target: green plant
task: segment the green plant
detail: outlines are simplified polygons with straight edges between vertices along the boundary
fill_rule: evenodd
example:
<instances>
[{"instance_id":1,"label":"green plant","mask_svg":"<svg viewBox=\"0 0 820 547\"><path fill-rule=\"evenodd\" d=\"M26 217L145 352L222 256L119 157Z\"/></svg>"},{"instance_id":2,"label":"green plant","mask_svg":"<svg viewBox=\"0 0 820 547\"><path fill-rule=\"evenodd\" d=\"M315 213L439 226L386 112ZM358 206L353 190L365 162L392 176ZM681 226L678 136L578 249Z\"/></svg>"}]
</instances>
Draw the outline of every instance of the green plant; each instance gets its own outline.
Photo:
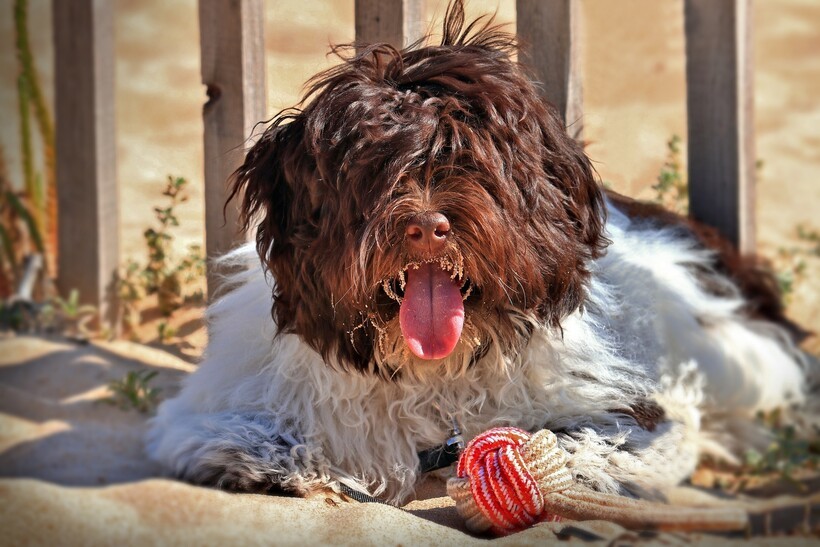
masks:
<instances>
[{"instance_id":1,"label":"green plant","mask_svg":"<svg viewBox=\"0 0 820 547\"><path fill-rule=\"evenodd\" d=\"M174 255L173 247L174 239L173 229L180 226L176 211L178 206L187 201L188 197L186 191L187 179L169 176L162 194L168 200L165 204L153 208L157 224L145 230L143 234L147 251L147 259L144 265L134 260L128 260L121 270L118 285L118 293L122 307L122 325L133 334L140 321L139 302L148 295L156 295L158 308L164 317L170 317L184 302L202 299L201 291L186 292L186 285L198 278L204 277L205 258L200 245L190 245L185 256L178 260ZM160 334L160 341L170 336L163 331Z\"/></svg>"},{"instance_id":2,"label":"green plant","mask_svg":"<svg viewBox=\"0 0 820 547\"><path fill-rule=\"evenodd\" d=\"M759 412L757 420L772 431L773 438L768 447L762 452L755 450L748 450L745 455L744 463L738 474L743 475L776 475L781 479L794 484L799 484L794 477L795 472L802 469L816 470L820 461L820 441L807 439L798 436L793 425L787 423L780 408L767 413Z\"/></svg>"},{"instance_id":3,"label":"green plant","mask_svg":"<svg viewBox=\"0 0 820 547\"><path fill-rule=\"evenodd\" d=\"M804 253L816 257L820 257L820 231L806 227L804 224L799 224L796 228L796 233L797 237L801 242L808 243L809 247L804 249Z\"/></svg>"},{"instance_id":4,"label":"green plant","mask_svg":"<svg viewBox=\"0 0 820 547\"><path fill-rule=\"evenodd\" d=\"M164 207L154 207L154 213L159 224L159 228L149 228L143 233L148 250L148 261L142 273L145 283L145 289L148 294L157 294L159 306L164 315L169 315L177 306L177 298L181 292L177 267L172 266L171 259L173 237L170 228L180 226L175 211L176 206L187 201L187 196L183 191L187 181L183 178L169 176L163 195L169 198L170 202Z\"/></svg>"},{"instance_id":5,"label":"green plant","mask_svg":"<svg viewBox=\"0 0 820 547\"><path fill-rule=\"evenodd\" d=\"M55 252L57 241L57 209L54 126L40 83L30 45L27 25L28 7L28 0L15 0L13 9L15 26L15 45L18 64L18 100L25 194L32 206L32 213L39 232L46 235L46 248L51 252ZM45 182L34 170L31 124L32 113L41 138L45 168Z\"/></svg>"},{"instance_id":6,"label":"green plant","mask_svg":"<svg viewBox=\"0 0 820 547\"><path fill-rule=\"evenodd\" d=\"M45 270L49 271L49 261L54 256L47 254L56 248L56 193L54 132L52 119L42 92L30 45L27 25L28 13L28 0L14 0L13 15L15 38L15 47L18 66L17 88L22 178L21 190L15 189L8 174L2 149L0 152L0 298L10 298L20 280L22 260L33 253L45 257ZM34 124L39 132L45 164L45 180L35 167ZM48 291L48 276L41 276L38 281L40 289L35 291L41 299ZM16 304L7 301L4 306L8 310Z\"/></svg>"},{"instance_id":7,"label":"green plant","mask_svg":"<svg viewBox=\"0 0 820 547\"><path fill-rule=\"evenodd\" d=\"M80 304L79 293L78 289L71 289L68 299L64 299L58 296L54 299L54 303L56 304L61 315L65 318L72 321L77 321L83 316L95 313L97 309L93 306Z\"/></svg>"},{"instance_id":8,"label":"green plant","mask_svg":"<svg viewBox=\"0 0 820 547\"><path fill-rule=\"evenodd\" d=\"M56 328L66 336L85 339L90 337L94 334L87 325L97 316L97 307L81 304L80 295L78 289L72 289L66 299L57 296L42 306L39 312L39 319L42 324Z\"/></svg>"},{"instance_id":9,"label":"green plant","mask_svg":"<svg viewBox=\"0 0 820 547\"><path fill-rule=\"evenodd\" d=\"M8 329L17 332L26 329L32 322L31 317L32 313L25 306L18 302L11 302L7 301L0 301L0 331Z\"/></svg>"},{"instance_id":10,"label":"green plant","mask_svg":"<svg viewBox=\"0 0 820 547\"><path fill-rule=\"evenodd\" d=\"M136 261L129 259L121 270L117 282L117 294L120 307L120 313L119 322L125 330L130 334L132 339L137 341L136 330L141 321L141 312L138 305L139 302L144 295L140 275L142 268Z\"/></svg>"},{"instance_id":11,"label":"green plant","mask_svg":"<svg viewBox=\"0 0 820 547\"><path fill-rule=\"evenodd\" d=\"M667 156L663 166L657 178L657 182L651 187L656 191L655 201L676 212L683 214L688 213L688 182L685 173L682 168L681 151L682 139L677 135L673 135L667 142Z\"/></svg>"},{"instance_id":12,"label":"green plant","mask_svg":"<svg viewBox=\"0 0 820 547\"><path fill-rule=\"evenodd\" d=\"M5 160L2 148L0 148L0 298L8 298L13 294L22 274L22 264L26 256L33 253L44 254L45 250L39 228L25 193L15 192L7 175Z\"/></svg>"},{"instance_id":13,"label":"green plant","mask_svg":"<svg viewBox=\"0 0 820 547\"><path fill-rule=\"evenodd\" d=\"M109 383L108 388L112 393L111 397L101 400L102 402L116 406L124 410L134 409L142 413L147 413L155 409L159 401L159 394L162 390L148 385L158 375L157 371L142 370L140 371L129 371L123 379Z\"/></svg>"},{"instance_id":14,"label":"green plant","mask_svg":"<svg viewBox=\"0 0 820 547\"><path fill-rule=\"evenodd\" d=\"M176 329L169 325L166 321L161 321L157 326L158 340L160 344L164 344L171 338L175 336L177 332Z\"/></svg>"},{"instance_id":15,"label":"green plant","mask_svg":"<svg viewBox=\"0 0 820 547\"><path fill-rule=\"evenodd\" d=\"M148 250L148 261L142 272L146 294L157 294L158 306L162 314L168 318L184 301L183 282L204 275L204 258L201 252L201 247L195 245L190 247L187 256L180 261L176 261L172 251L174 238L172 228L180 226L175 207L187 201L188 197L185 191L187 179L169 176L163 193L170 201L163 207L154 207L154 212L159 225L158 228L149 228L143 233Z\"/></svg>"},{"instance_id":16,"label":"green plant","mask_svg":"<svg viewBox=\"0 0 820 547\"><path fill-rule=\"evenodd\" d=\"M794 228L794 233L797 240L797 245L779 248L776 261L778 266L777 279L781 293L787 303L791 301L796 284L804 278L809 267L809 261L820 258L820 231L808 227L803 224L799 224Z\"/></svg>"}]
</instances>

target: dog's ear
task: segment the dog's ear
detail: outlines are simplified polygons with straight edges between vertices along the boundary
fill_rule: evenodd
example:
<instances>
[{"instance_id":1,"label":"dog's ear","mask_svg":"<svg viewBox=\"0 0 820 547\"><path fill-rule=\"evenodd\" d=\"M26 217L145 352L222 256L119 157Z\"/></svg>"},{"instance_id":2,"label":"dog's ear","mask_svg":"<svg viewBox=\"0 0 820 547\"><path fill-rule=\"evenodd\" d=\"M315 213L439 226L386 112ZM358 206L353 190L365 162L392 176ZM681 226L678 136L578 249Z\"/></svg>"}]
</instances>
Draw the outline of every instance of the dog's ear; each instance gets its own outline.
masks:
<instances>
[{"instance_id":1,"label":"dog's ear","mask_svg":"<svg viewBox=\"0 0 820 547\"><path fill-rule=\"evenodd\" d=\"M265 131L256 143L248 152L243 163L232 176L231 189L226 206L233 200L239 200L241 226L245 230L250 230L255 222L257 227L256 240L260 256L267 264L274 246L277 253L283 252L287 246L289 227L291 222L294 193L291 185L288 180L288 156L293 155L293 140L287 138L287 133L294 133L292 125L283 123L285 117L279 117Z\"/></svg>"},{"instance_id":2,"label":"dog's ear","mask_svg":"<svg viewBox=\"0 0 820 547\"><path fill-rule=\"evenodd\" d=\"M247 154L243 165L234 173L230 197L240 201L241 223L245 230L256 227L256 247L261 260L274 279L272 314L280 333L296 333L327 360L335 353L340 363L364 368L369 363L372 347L362 339L365 330L361 329L353 336L342 322L348 317L336 311L321 271L330 264L337 268L339 264L330 260L328 247L343 248L336 236L347 232L321 214L322 207L326 207L327 188L316 160L316 149L306 123L307 113L297 112L277 116L258 141ZM355 350L348 341L354 338L360 339Z\"/></svg>"},{"instance_id":3,"label":"dog's ear","mask_svg":"<svg viewBox=\"0 0 820 547\"><path fill-rule=\"evenodd\" d=\"M291 288L296 286L294 235L309 209L307 193L307 178L313 176L312 157L306 152L303 138L304 126L299 115L282 114L276 117L260 138L247 154L243 164L233 173L231 190L228 201L239 200L240 220L243 229L256 228L256 243L257 251L265 267L273 274L276 281L272 314L283 332L292 327L296 313L295 304L299 299L291 294Z\"/></svg>"},{"instance_id":4,"label":"dog's ear","mask_svg":"<svg viewBox=\"0 0 820 547\"><path fill-rule=\"evenodd\" d=\"M558 112L550 106L549 124L553 127L546 134L546 147L551 152L544 170L548 173L551 182L565 197L563 204L575 232L576 239L587 247L589 252L588 258L598 258L609 242L603 235L606 216L603 193L594 169L584 150L583 144L569 135Z\"/></svg>"},{"instance_id":5,"label":"dog's ear","mask_svg":"<svg viewBox=\"0 0 820 547\"><path fill-rule=\"evenodd\" d=\"M555 262L550 271L547 287L548 298L540 303L539 314L552 325L559 326L561 319L582 305L585 295L585 284L590 275L589 266L591 261L601 256L609 242L604 233L606 217L604 198L597 176L580 142L569 135L559 114L551 105L545 104L546 110L540 117L543 152L543 169L546 176L547 186L545 194L549 195L550 208L544 210L541 220L546 231L551 232L548 252Z\"/></svg>"}]
</instances>

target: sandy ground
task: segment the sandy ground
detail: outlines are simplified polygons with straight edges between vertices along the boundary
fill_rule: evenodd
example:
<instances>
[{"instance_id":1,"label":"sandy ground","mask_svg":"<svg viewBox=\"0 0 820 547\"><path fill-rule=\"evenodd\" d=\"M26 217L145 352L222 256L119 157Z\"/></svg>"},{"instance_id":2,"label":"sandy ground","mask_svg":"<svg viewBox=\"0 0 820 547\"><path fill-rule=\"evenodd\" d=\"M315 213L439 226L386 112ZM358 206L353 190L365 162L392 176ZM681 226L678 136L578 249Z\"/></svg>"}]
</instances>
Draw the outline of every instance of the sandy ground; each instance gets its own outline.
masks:
<instances>
[{"instance_id":1,"label":"sandy ground","mask_svg":"<svg viewBox=\"0 0 820 547\"><path fill-rule=\"evenodd\" d=\"M193 366L163 351L123 341L80 344L56 338L15 337L0 342L0 545L188 544L230 544L467 545L486 542L467 534L440 480L430 479L419 488L418 497L403 508L343 501L324 493L308 499L226 493L160 478L159 469L144 457L142 442L147 416L103 403L110 394L106 385L132 371L149 370L159 372L154 383L167 398ZM718 506L733 504L752 510L753 541L760 545L803 545L813 537L802 535L802 527L820 527L820 494L796 494L769 488L765 501L750 495L728 499L701 489L679 488L669 493L670 501L682 505ZM496 542L500 545L543 544L565 539L594 544L680 542L709 545L730 544L746 537L693 534L638 534L606 522L544 524ZM762 537L766 531L798 530L795 536ZM808 482L806 487L815 492L817 485Z\"/></svg>"},{"instance_id":2,"label":"sandy ground","mask_svg":"<svg viewBox=\"0 0 820 547\"><path fill-rule=\"evenodd\" d=\"M171 395L206 343L199 307L177 313L178 334L165 347L155 338L159 317L150 317L139 338L153 347L120 342L79 346L67 341L19 338L0 343L0 544L257 544L332 543L365 544L464 544L480 542L464 533L449 501L435 485L407 510L327 501L232 495L161 479L141 451L146 417L98 402L109 395L105 386L134 370L156 370L163 397ZM179 209L178 249L203 238L201 105L206 101L200 76L196 0L118 0L116 4L118 183L122 200L121 221L122 258L145 259L141 232L149 225L167 174L184 175L192 181L192 199ZM682 0L584 0L585 139L602 179L621 192L650 198L650 188L664 160L666 141L675 133L686 139ZM783 250L808 246L795 238L797 224L819 230L820 182L820 3L815 0L756 1L755 40L756 145L764 165L758 185L758 230L760 250L787 270L791 261L780 257ZM333 61L325 57L328 44L353 39L353 0L290 0L266 3L268 112L295 104L304 80ZM20 178L15 61L10 17L12 0L0 0L0 139L13 181ZM543 525L508 539L508 543L547 543L559 537L602 543L647 541L720 543L726 538L666 535L638 537L614 525L595 523L588 525ZM820 258L797 254L806 264L790 298L790 315L809 329L820 330ZM50 2L31 0L32 40L47 96L53 97ZM785 506L768 519L778 530L798 527L806 504L793 497L775 497L773 501L749 503L757 507ZM473 0L469 9L473 14L498 8L500 21L514 20L514 0ZM679 502L719 503L714 497L685 488L676 494ZM754 538L754 544L806 544L807 538ZM441 16L443 1L428 0L428 14ZM808 347L820 351L816 338ZM767 498L784 493L769 490Z\"/></svg>"}]
</instances>

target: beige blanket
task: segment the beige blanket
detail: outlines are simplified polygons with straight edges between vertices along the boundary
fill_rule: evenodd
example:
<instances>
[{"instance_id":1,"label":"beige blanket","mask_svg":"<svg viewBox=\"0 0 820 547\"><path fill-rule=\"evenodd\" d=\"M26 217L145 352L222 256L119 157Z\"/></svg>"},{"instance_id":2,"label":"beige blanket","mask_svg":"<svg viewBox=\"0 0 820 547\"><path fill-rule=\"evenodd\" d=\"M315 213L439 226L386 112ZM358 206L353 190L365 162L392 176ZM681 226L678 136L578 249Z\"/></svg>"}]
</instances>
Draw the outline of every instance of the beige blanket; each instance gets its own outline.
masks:
<instances>
[{"instance_id":1,"label":"beige blanket","mask_svg":"<svg viewBox=\"0 0 820 547\"><path fill-rule=\"evenodd\" d=\"M128 342L80 344L58 339L14 337L0 341L0 539L0 544L25 545L265 544L416 545L464 545L486 543L487 539L468 536L440 481L431 480L421 486L418 499L401 508L377 504L348 503L322 495L309 499L232 494L160 478L160 470L143 455L142 442L147 416L100 402L111 395L106 385L134 370L155 370L160 372L151 384L162 388L162 397L173 395L181 378L195 367L165 352ZM492 542L500 545L542 544L570 539L595 544L657 542L700 542L711 545L738 541L728 536L636 533L606 522L575 523L541 524L521 533ZM782 496L764 502L747 499L726 500L689 488L671 492L670 499L675 503L706 504L742 503L759 513L755 530L792 528L816 520L810 512L813 503L820 513L820 500ZM756 545L804 545L808 537L754 537Z\"/></svg>"}]
</instances>

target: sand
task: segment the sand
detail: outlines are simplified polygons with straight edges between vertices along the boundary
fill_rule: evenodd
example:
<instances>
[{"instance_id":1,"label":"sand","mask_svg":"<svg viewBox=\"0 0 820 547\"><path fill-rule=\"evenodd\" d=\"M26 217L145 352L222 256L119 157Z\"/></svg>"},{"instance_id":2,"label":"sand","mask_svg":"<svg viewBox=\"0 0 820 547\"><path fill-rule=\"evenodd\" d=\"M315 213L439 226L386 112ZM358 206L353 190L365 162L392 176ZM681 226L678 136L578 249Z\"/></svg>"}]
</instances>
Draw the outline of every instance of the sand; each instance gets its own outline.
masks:
<instances>
[{"instance_id":1,"label":"sand","mask_svg":"<svg viewBox=\"0 0 820 547\"><path fill-rule=\"evenodd\" d=\"M188 308L175 318L179 333L164 350L126 342L78 345L66 340L19 337L0 341L0 545L178 544L465 544L485 542L465 534L450 502L435 483L406 508L262 496L229 494L164 479L141 451L146 416L98 402L109 395L105 386L134 370L156 370L163 397L171 396L205 344L200 308ZM142 231L150 224L167 173L190 178L192 199L179 209L178 250L203 239L201 106L206 99L199 72L196 1L120 0L116 9L118 183L121 195L122 258L145 259ZM586 0L582 3L586 37L584 45L585 139L600 176L618 191L651 198L651 186L664 160L666 141L675 133L686 139L682 2ZM820 4L815 0L755 2L756 151L765 164L757 187L759 249L770 258L801 244L794 232L799 222L819 230L820 163ZM269 114L295 103L305 79L333 61L326 58L327 44L353 38L353 0L282 1L266 3L266 41ZM497 543L547 543L559 537L594 543L655 541L718 544L729 539L711 536L637 535L605 522L580 525L542 525ZM4 121L0 134L13 182L20 179L15 60L10 17L0 16L0 108ZM820 330L820 257L804 256L807 265L790 298L790 315L809 329ZM47 97L53 97L50 4L33 0L31 7L32 39ZM786 496L776 489L766 492L767 501L733 500L757 507L784 506L769 521L784 530L799 524L805 499ZM499 19L509 21L514 17L514 0L472 0L471 14L499 8ZM676 503L719 503L715 493L687 489L671 493ZM806 538L755 538L755 544L806 544ZM162 319L152 318L140 337L156 346L156 326ZM429 0L428 12L442 14L441 1ZM0 0L0 14L11 13L12 0ZM781 258L777 268L785 270L789 262ZM807 347L820 350L816 337Z\"/></svg>"},{"instance_id":2,"label":"sand","mask_svg":"<svg viewBox=\"0 0 820 547\"><path fill-rule=\"evenodd\" d=\"M162 389L162 397L172 396L193 366L167 352L125 341L82 344L56 338L14 337L0 341L0 531L0 545L71 545L220 544L463 545L486 543L486 539L468 535L439 479L429 479L419 487L418 498L402 508L345 501L332 494L319 494L309 499L230 493L185 484L163 477L159 468L144 456L142 440L148 416L101 402L111 395L106 386L131 371L158 371L153 384ZM725 500L715 493L681 487L669 493L674 504L711 506L734 503L759 512L768 509L773 530L800 529L807 505L820 507L820 494L785 495L779 490L769 491L767 501L748 496ZM574 539L590 543L680 541L681 534L637 534L607 522L567 523L542 524L508 538L492 540L499 544L542 544L563 539ZM743 538L689 533L685 541L714 545ZM772 545L802 545L808 538L799 536L788 538L755 537ZM765 531L765 519L757 516L754 525L758 533ZM817 517L808 518L812 527L820 525L820 510ZM810 492L817 492L816 484L809 485Z\"/></svg>"}]
</instances>

